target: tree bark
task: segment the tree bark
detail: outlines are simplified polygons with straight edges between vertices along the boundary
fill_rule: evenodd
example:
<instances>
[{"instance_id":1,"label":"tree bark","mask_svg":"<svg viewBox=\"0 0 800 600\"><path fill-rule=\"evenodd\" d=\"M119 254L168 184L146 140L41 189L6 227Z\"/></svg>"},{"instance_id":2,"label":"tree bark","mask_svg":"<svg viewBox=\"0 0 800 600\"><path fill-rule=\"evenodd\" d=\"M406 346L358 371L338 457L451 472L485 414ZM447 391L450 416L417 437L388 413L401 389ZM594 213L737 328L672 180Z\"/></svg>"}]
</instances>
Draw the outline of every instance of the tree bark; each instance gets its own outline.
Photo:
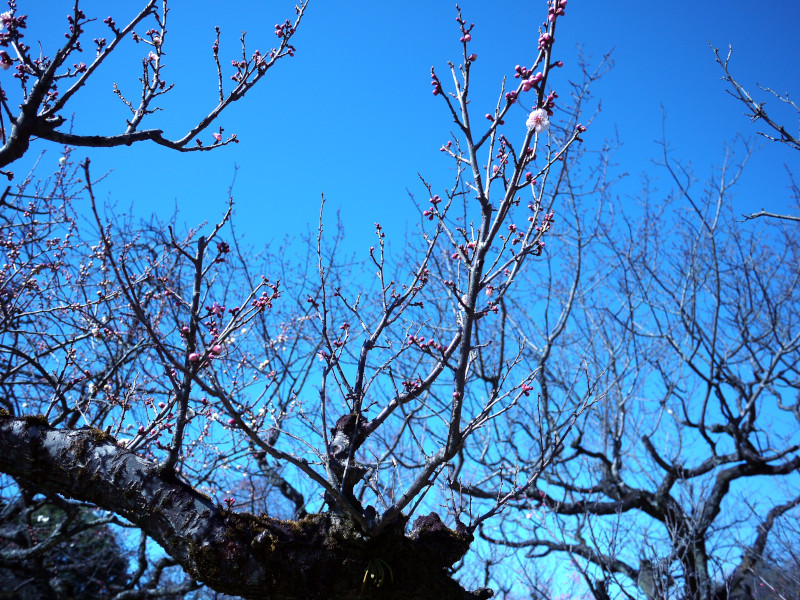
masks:
<instances>
[{"instance_id":1,"label":"tree bark","mask_svg":"<svg viewBox=\"0 0 800 600\"><path fill-rule=\"evenodd\" d=\"M462 526L457 533L446 527L435 513L417 519L409 533L405 533L405 517L373 539L366 536L350 521L336 514L312 514L294 522L228 511L169 472L160 472L157 465L118 445L112 437L97 429L53 429L42 416L15 418L0 410L0 470L37 489L85 501L126 518L149 535L193 577L217 591L255 599L289 600L297 598L476 599L491 598L491 590L466 591L450 576L448 568L465 554L474 537Z\"/></svg>"}]
</instances>

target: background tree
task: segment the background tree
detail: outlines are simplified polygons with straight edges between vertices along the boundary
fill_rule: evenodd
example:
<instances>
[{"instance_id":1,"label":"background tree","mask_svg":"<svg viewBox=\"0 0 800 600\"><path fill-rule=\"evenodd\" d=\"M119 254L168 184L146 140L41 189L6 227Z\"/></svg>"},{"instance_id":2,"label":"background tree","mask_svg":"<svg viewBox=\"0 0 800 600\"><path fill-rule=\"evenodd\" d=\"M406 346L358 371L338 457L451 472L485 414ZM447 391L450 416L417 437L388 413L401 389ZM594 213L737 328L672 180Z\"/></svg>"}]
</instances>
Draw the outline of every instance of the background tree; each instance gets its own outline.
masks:
<instances>
[{"instance_id":1,"label":"background tree","mask_svg":"<svg viewBox=\"0 0 800 600\"><path fill-rule=\"evenodd\" d=\"M0 568L0 597L26 600L44 598L72 597L83 600L105 597L111 598L116 593L125 589L130 578L126 553L107 526L111 519L94 517L87 511L78 510L64 502L64 508L41 502L38 509L32 511L21 498L13 505L3 506L2 554L3 564Z\"/></svg>"},{"instance_id":2,"label":"background tree","mask_svg":"<svg viewBox=\"0 0 800 600\"><path fill-rule=\"evenodd\" d=\"M732 54L732 50L730 46L727 55L724 59L720 56L718 49L714 48L716 60L724 72L724 79L730 86L728 93L746 107L746 115L750 117L751 123L764 124L768 132L758 131L759 135L773 142L778 142L793 150L800 150L800 140L797 133L790 132L786 126L771 116L765 107L766 101L758 102L744 86L730 73L729 66ZM779 102L779 108L789 108L794 117L800 114L800 108L790 97L788 93L782 95L767 87L758 86L760 90L767 93ZM768 217L800 222L800 216L774 213L762 209L758 212L749 214L746 218ZM800 195L796 184L792 177L792 192L795 199Z\"/></svg>"},{"instance_id":3,"label":"background tree","mask_svg":"<svg viewBox=\"0 0 800 600\"><path fill-rule=\"evenodd\" d=\"M512 514L484 528L482 538L530 557L560 555L583 574L586 586L597 599L622 595L719 599L740 593L753 576L775 531L796 525L800 500L796 476L800 467L798 417L800 341L797 225L787 221L740 222L729 200L751 149L742 141L739 159L730 148L723 163L699 190L692 169L672 159L665 146L661 166L674 183L674 193L666 197L644 187L639 205L610 201L593 213L580 204L582 189L564 185L577 208L561 217L561 230L570 231L574 251L549 260L557 280L534 279L531 288L540 291L533 306L546 306L551 315L519 306L514 318L528 339L555 340L528 360L541 366L537 374L544 408L554 395L575 394L576 382L587 376L600 398L586 420L573 428L564 451ZM458 488L475 499L491 500L502 485L502 470L531 468L518 436L525 430L533 440L543 435L533 426L537 412L505 424L510 437L484 456L483 468L463 475ZM654 577L643 577L643 565L654 569ZM574 366L585 356L585 371Z\"/></svg>"}]
</instances>

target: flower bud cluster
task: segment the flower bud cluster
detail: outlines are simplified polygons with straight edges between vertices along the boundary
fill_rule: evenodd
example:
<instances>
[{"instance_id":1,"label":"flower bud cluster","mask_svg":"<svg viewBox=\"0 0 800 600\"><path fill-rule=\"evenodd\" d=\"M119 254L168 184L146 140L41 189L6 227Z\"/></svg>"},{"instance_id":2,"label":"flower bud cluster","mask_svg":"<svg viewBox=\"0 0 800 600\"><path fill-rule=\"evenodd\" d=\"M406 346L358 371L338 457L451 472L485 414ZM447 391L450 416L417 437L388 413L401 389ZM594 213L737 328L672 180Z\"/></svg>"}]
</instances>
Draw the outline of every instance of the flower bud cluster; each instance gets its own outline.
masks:
<instances>
[{"instance_id":1,"label":"flower bud cluster","mask_svg":"<svg viewBox=\"0 0 800 600\"><path fill-rule=\"evenodd\" d=\"M31 48L19 41L25 36L21 31L27 27L27 15L16 16L16 2L11 1L9 4L10 10L3 12L0 16L0 47L8 47L14 44L22 54L26 52ZM9 56L7 52L3 51L0 54L0 68L7 70L13 63L13 59ZM17 67L18 73L14 77L23 78L25 71L20 71L20 66Z\"/></svg>"},{"instance_id":2,"label":"flower bud cluster","mask_svg":"<svg viewBox=\"0 0 800 600\"><path fill-rule=\"evenodd\" d=\"M81 20L86 18L85 13L78 9L75 16L68 15L67 19L69 24L69 33L65 33L66 38L76 37L82 34L83 30ZM81 52L80 43L76 40L74 48Z\"/></svg>"},{"instance_id":3,"label":"flower bud cluster","mask_svg":"<svg viewBox=\"0 0 800 600\"><path fill-rule=\"evenodd\" d=\"M116 22L114 20L110 15L103 20L104 25L105 23L117 36L119 33L119 31L116 26Z\"/></svg>"},{"instance_id":4,"label":"flower bud cluster","mask_svg":"<svg viewBox=\"0 0 800 600\"><path fill-rule=\"evenodd\" d=\"M508 225L509 233L509 238L512 239L512 245L516 245L521 243L525 236L525 232L518 230L517 226L513 223Z\"/></svg>"},{"instance_id":5,"label":"flower bud cluster","mask_svg":"<svg viewBox=\"0 0 800 600\"><path fill-rule=\"evenodd\" d=\"M494 158L498 160L498 164L493 165L493 174L496 174L503 168L507 165L509 156L508 141L506 137L501 135L500 138L500 146Z\"/></svg>"},{"instance_id":6,"label":"flower bud cluster","mask_svg":"<svg viewBox=\"0 0 800 600\"><path fill-rule=\"evenodd\" d=\"M537 231L545 232L550 229L554 220L554 214L555 213L551 212L544 215L543 220L541 225L536 227Z\"/></svg>"},{"instance_id":7,"label":"flower bud cluster","mask_svg":"<svg viewBox=\"0 0 800 600\"><path fill-rule=\"evenodd\" d=\"M550 2L550 6L548 10L548 22L554 22L558 16L563 16L565 12L565 8L567 4L567 0L553 0Z\"/></svg>"},{"instance_id":8,"label":"flower bud cluster","mask_svg":"<svg viewBox=\"0 0 800 600\"><path fill-rule=\"evenodd\" d=\"M347 322L345 322L340 325L339 329L344 332L344 340L340 337L333 342L333 346L336 348L340 348L344 346L349 332L350 324Z\"/></svg>"},{"instance_id":9,"label":"flower bud cluster","mask_svg":"<svg viewBox=\"0 0 800 600\"><path fill-rule=\"evenodd\" d=\"M462 254L466 257L469 262L469 257L470 251L474 251L476 246L475 242L472 241L466 244L459 244L458 248L462 252L455 252L451 254L451 260L460 260Z\"/></svg>"},{"instance_id":10,"label":"flower bud cluster","mask_svg":"<svg viewBox=\"0 0 800 600\"><path fill-rule=\"evenodd\" d=\"M251 305L256 308L261 309L268 308L272 308L272 302L280 296L280 292L278 291L276 287L271 295L264 291L261 296L257 299L252 301Z\"/></svg>"},{"instance_id":11,"label":"flower bud cluster","mask_svg":"<svg viewBox=\"0 0 800 600\"><path fill-rule=\"evenodd\" d=\"M494 314L498 314L499 312L499 307L496 303L492 302L490 302L485 310L482 311L481 316L485 317L488 316L489 312L491 312Z\"/></svg>"},{"instance_id":12,"label":"flower bud cluster","mask_svg":"<svg viewBox=\"0 0 800 600\"><path fill-rule=\"evenodd\" d=\"M428 339L426 342L426 338L422 336L409 335L407 341L408 345L415 345L420 349L429 351L434 350L441 352L443 352L445 348L433 339Z\"/></svg>"},{"instance_id":13,"label":"flower bud cluster","mask_svg":"<svg viewBox=\"0 0 800 600\"><path fill-rule=\"evenodd\" d=\"M527 92L534 88L537 88L544 77L541 72L537 72L536 74L526 79L523 83L522 90L525 92Z\"/></svg>"},{"instance_id":14,"label":"flower bud cluster","mask_svg":"<svg viewBox=\"0 0 800 600\"><path fill-rule=\"evenodd\" d=\"M403 386L407 392L412 392L418 390L422 385L422 380L419 378L411 380L403 380L402 383Z\"/></svg>"},{"instance_id":15,"label":"flower bud cluster","mask_svg":"<svg viewBox=\"0 0 800 600\"><path fill-rule=\"evenodd\" d=\"M285 39L291 37L295 33L295 29L292 27L291 23L288 19L282 24L275 24L275 35L281 39Z\"/></svg>"},{"instance_id":16,"label":"flower bud cluster","mask_svg":"<svg viewBox=\"0 0 800 600\"><path fill-rule=\"evenodd\" d=\"M555 99L558 98L558 94L554 91L551 91L548 95L545 100L544 107L548 114L548 115L552 116L553 112L552 108L553 109L555 105Z\"/></svg>"},{"instance_id":17,"label":"flower bud cluster","mask_svg":"<svg viewBox=\"0 0 800 600\"><path fill-rule=\"evenodd\" d=\"M436 206L441 202L441 198L437 195L435 195L430 199L431 207L423 212L423 216L432 221L437 211Z\"/></svg>"},{"instance_id":18,"label":"flower bud cluster","mask_svg":"<svg viewBox=\"0 0 800 600\"><path fill-rule=\"evenodd\" d=\"M431 84L433 87L433 95L437 95L442 93L442 89L441 84L438 78L435 73L433 66L431 69Z\"/></svg>"}]
</instances>

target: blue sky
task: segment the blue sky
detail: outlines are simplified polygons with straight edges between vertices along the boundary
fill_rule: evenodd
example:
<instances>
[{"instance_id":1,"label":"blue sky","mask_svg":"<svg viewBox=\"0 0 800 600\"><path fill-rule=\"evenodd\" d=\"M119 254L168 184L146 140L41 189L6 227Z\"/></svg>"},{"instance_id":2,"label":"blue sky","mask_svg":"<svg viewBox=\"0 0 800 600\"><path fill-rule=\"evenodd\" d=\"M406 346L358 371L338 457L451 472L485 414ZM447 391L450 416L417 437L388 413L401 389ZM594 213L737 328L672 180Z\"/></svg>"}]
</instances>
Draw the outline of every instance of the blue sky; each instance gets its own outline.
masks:
<instances>
[{"instance_id":1,"label":"blue sky","mask_svg":"<svg viewBox=\"0 0 800 600\"><path fill-rule=\"evenodd\" d=\"M220 119L226 133L237 133L242 142L211 153L179 154L151 144L108 150L77 149L72 158L91 157L95 175L111 171L99 193L145 216L155 212L167 218L176 205L188 225L216 217L224 210L227 190L238 165L235 190L239 227L256 246L299 232L317 221L321 192L326 194L330 219L339 208L353 249L370 245L375 220L391 226L388 234L400 237L417 216L406 191L425 195L416 173L446 186L452 165L437 149L449 138L451 123L441 99L431 96L429 67L445 76L447 60L458 61L460 47L453 2L406 0L400 3L312 0L296 40L297 56L278 65L261 84ZM600 147L606 139L618 137L622 145L615 158L617 171L631 174L615 191L624 197L640 189L639 173L660 174L649 160L658 157L663 107L667 114L667 133L676 158L692 162L701 180L722 157L722 148L739 130L752 137L756 130L742 114L743 108L727 95L707 40L719 47L734 46L732 72L753 90L757 82L798 97L800 3L788 0L765 4L741 0L679 4L660 2L619 3L571 0L558 31L556 50L566 65L550 82L558 92L567 93L567 79L578 79L577 48L594 64L611 49L616 67L593 88L602 110L585 137L587 148ZM177 138L215 103L215 74L210 50L216 25L222 26L222 63L240 55L238 35L246 29L249 49L266 49L275 43L274 24L294 15L290 2L228 1L222 10L216 1L174 2L169 17L165 64L176 88L163 104L165 110L150 122ZM502 76L512 77L514 65L530 63L546 3L511 0L501 4L466 0L461 5L466 19L474 23L472 49L479 57L472 74L477 115L493 110ZM121 131L126 114L110 90L113 82L132 95L146 47L129 44L72 103L75 131L95 134ZM797 167L797 154L774 145L762 149L752 160L736 199L742 211L761 208L785 209L788 179L782 164ZM70 1L27 2L20 0L20 12L30 13L28 41L41 40L47 54L61 41ZM87 15L100 17L89 37L101 35L109 3L90 1L80 3ZM143 2L115 2L111 14L121 25ZM766 105L797 131L797 119L772 100ZM34 162L34 151L12 167L20 176ZM55 164L61 150L50 145L43 165ZM520 106L515 117L523 128L525 113ZM3 72L6 87L11 72Z\"/></svg>"}]
</instances>

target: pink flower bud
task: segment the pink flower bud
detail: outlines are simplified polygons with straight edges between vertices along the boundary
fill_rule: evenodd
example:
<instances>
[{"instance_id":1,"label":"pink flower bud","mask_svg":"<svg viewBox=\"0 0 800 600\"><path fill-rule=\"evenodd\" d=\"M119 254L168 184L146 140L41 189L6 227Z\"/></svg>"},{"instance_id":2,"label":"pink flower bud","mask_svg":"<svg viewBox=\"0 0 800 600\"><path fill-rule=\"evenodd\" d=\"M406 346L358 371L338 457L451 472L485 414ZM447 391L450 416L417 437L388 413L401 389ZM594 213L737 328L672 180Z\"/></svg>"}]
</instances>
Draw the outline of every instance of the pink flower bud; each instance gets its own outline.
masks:
<instances>
[{"instance_id":1,"label":"pink flower bud","mask_svg":"<svg viewBox=\"0 0 800 600\"><path fill-rule=\"evenodd\" d=\"M200 355L197 353L191 353L188 358L189 361L192 362L198 362L200 359Z\"/></svg>"},{"instance_id":2,"label":"pink flower bud","mask_svg":"<svg viewBox=\"0 0 800 600\"><path fill-rule=\"evenodd\" d=\"M7 70L13 65L13 61L6 51L0 51L0 66L3 70Z\"/></svg>"},{"instance_id":3,"label":"pink flower bud","mask_svg":"<svg viewBox=\"0 0 800 600\"><path fill-rule=\"evenodd\" d=\"M216 355L220 355L223 351L223 347L221 345L217 344L211 348L211 352Z\"/></svg>"}]
</instances>

